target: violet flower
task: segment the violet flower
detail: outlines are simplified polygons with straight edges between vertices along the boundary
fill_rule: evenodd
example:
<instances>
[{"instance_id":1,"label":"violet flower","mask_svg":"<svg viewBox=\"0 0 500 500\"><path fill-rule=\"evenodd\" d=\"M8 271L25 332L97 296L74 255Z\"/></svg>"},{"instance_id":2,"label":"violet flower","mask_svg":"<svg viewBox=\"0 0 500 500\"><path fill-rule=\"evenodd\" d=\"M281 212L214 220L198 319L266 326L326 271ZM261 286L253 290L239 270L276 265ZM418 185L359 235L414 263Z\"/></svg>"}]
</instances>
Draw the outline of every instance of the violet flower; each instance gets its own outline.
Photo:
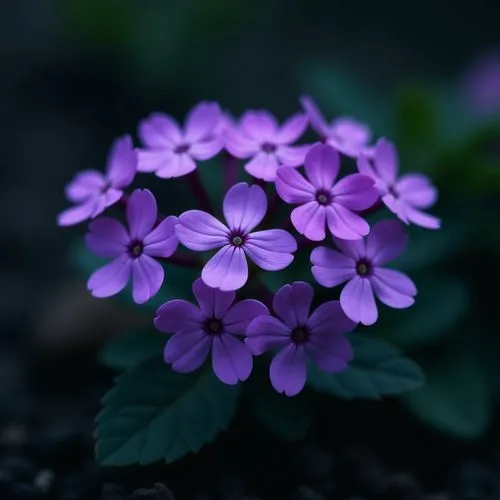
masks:
<instances>
[{"instance_id":1,"label":"violet flower","mask_svg":"<svg viewBox=\"0 0 500 500\"><path fill-rule=\"evenodd\" d=\"M158 293L164 279L164 271L162 265L154 258L168 258L177 250L178 240L175 231L176 217L171 216L166 218L155 227L158 215L155 198L150 191L137 189L131 195L126 206L126 215L129 227L128 232L118 220L107 217L98 218L90 224L90 229L86 236L86 244L97 256L114 258L112 262L94 272L88 282L88 288L95 297L106 297L114 295L124 289L130 279L132 279L132 294L134 302L142 304Z\"/></svg>"},{"instance_id":2,"label":"violet flower","mask_svg":"<svg viewBox=\"0 0 500 500\"><path fill-rule=\"evenodd\" d=\"M339 155L335 149L328 145L317 143L308 152L305 159L306 180L296 169L285 167L279 168L276 180L276 188L279 195L285 202L300 205L292 211L291 220L297 231L313 241L322 241L325 237L326 224L333 235L345 239L359 239L370 231L369 225L365 220L354 212L363 210L372 206L378 198L378 193L374 186L374 180L365 175L355 174L347 176L335 183L340 164Z\"/></svg>"},{"instance_id":3,"label":"violet flower","mask_svg":"<svg viewBox=\"0 0 500 500\"><path fill-rule=\"evenodd\" d=\"M259 111L248 111L242 117L239 125L227 129L225 135L225 148L234 156L238 158L249 159L244 168L249 174L256 178L271 182L275 180L277 168L281 165L296 167L302 164L309 145L291 146L303 133L307 125L307 117L303 114L297 114L291 117L280 127L274 116L266 111Z\"/></svg>"},{"instance_id":4,"label":"violet flower","mask_svg":"<svg viewBox=\"0 0 500 500\"><path fill-rule=\"evenodd\" d=\"M303 108L308 115L309 121L316 132L329 144L341 153L347 156L355 158L362 154L367 156L371 156L373 149L369 145L372 135L368 126L349 117L344 117L338 118L329 123L325 119L317 105L311 97L307 96L303 96L300 100Z\"/></svg>"},{"instance_id":5,"label":"violet flower","mask_svg":"<svg viewBox=\"0 0 500 500\"><path fill-rule=\"evenodd\" d=\"M279 289L274 297L273 308L277 316L260 316L252 321L246 331L246 342L255 356L269 350L280 349L270 364L270 377L273 387L279 392L291 396L295 395L303 389L307 375L307 358L309 358L321 369L328 372L338 372L345 369L353 356L352 347L343 334L352 331L355 325L343 312L338 301L330 301L322 304L310 315L310 310L313 297L313 288L306 282L296 282Z\"/></svg>"},{"instance_id":6,"label":"violet flower","mask_svg":"<svg viewBox=\"0 0 500 500\"><path fill-rule=\"evenodd\" d=\"M263 190L257 185L250 186L246 183L238 183L227 192L223 204L223 211L227 226L218 221L215 217L203 211L193 210L185 212L179 217L176 229L177 235L182 244L191 250L203 251L221 248L205 265L202 272L202 279L208 286L219 288L224 291L238 290L246 283L248 275L247 255L257 266L269 271L276 271L287 267L293 260L293 253L297 248L296 241L291 234L281 229L276 229L251 232L263 219L267 210L267 199Z\"/></svg>"},{"instance_id":7,"label":"violet flower","mask_svg":"<svg viewBox=\"0 0 500 500\"><path fill-rule=\"evenodd\" d=\"M187 117L183 131L178 124L171 116L157 112L150 115L139 124L138 134L145 147L138 150L138 172L154 172L159 178L171 178L183 176L195 170L196 166L195 160L207 160L219 153L223 146L223 140L218 127L221 113L218 103L202 102L193 108Z\"/></svg>"},{"instance_id":8,"label":"violet flower","mask_svg":"<svg viewBox=\"0 0 500 500\"><path fill-rule=\"evenodd\" d=\"M182 373L194 371L202 365L210 351L212 352L212 365L214 373L222 382L232 385L249 377L253 365L252 354L246 345L237 337L244 334L247 326L254 318L269 314L267 308L257 300L245 300L234 303L236 293L222 291L207 286L200 278L193 283L193 291L199 306L183 300L172 300L162 305L158 310L154 321L157 328L164 332L174 334L165 345L164 360L172 365L173 370Z\"/></svg>"},{"instance_id":9,"label":"violet flower","mask_svg":"<svg viewBox=\"0 0 500 500\"><path fill-rule=\"evenodd\" d=\"M87 170L79 172L67 186L65 192L68 199L77 205L58 214L58 225L63 226L73 225L88 219L94 218L100 214L107 208L116 203L123 196L123 189L131 184L135 176L137 167L137 155L133 148L132 141L129 136L124 136L115 140L110 150L105 174L95 170Z\"/></svg>"},{"instance_id":10,"label":"violet flower","mask_svg":"<svg viewBox=\"0 0 500 500\"><path fill-rule=\"evenodd\" d=\"M374 293L381 302L392 308L407 308L413 304L417 290L412 280L402 273L382 266L399 256L405 249L407 242L407 237L400 222L388 220L379 222L375 225L366 239L356 241L334 240L341 252L335 251L325 247L318 247L311 252L312 273L316 280L325 287L333 287L348 281L340 294L340 303L346 315L354 321L367 325L375 323L378 317L378 312L374 297Z\"/></svg>"},{"instance_id":11,"label":"violet flower","mask_svg":"<svg viewBox=\"0 0 500 500\"><path fill-rule=\"evenodd\" d=\"M437 190L425 175L413 173L405 174L397 178L398 170L398 158L396 149L392 143L383 138L376 143L373 161L361 155L358 160L358 171L373 178L385 205L401 220L406 224L412 223L430 229L440 229L440 219L421 211L430 207L437 201Z\"/></svg>"}]
</instances>

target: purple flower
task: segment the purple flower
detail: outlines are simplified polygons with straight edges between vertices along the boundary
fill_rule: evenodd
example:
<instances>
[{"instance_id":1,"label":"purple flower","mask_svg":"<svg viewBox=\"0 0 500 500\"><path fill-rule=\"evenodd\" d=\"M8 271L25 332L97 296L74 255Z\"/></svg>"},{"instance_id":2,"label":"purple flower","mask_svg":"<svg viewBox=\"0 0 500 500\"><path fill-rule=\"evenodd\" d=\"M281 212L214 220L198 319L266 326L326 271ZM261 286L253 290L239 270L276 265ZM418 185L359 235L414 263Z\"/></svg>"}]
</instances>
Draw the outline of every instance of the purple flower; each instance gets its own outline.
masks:
<instances>
[{"instance_id":1,"label":"purple flower","mask_svg":"<svg viewBox=\"0 0 500 500\"><path fill-rule=\"evenodd\" d=\"M58 217L58 225L63 226L73 225L90 218L94 218L100 214L107 208L116 203L123 196L123 189L131 184L135 176L137 165L137 155L133 148L130 136L125 136L115 140L110 151L105 175L95 170L86 170L78 173L65 189L67 198L77 205L60 213Z\"/></svg>"},{"instance_id":2,"label":"purple flower","mask_svg":"<svg viewBox=\"0 0 500 500\"><path fill-rule=\"evenodd\" d=\"M321 369L328 372L338 372L346 368L353 355L351 346L344 334L351 331L355 325L343 312L338 301L330 301L322 304L310 315L310 309L313 297L313 288L306 282L296 282L291 285L285 285L274 295L273 308L278 317L262 316L255 319L250 323L246 331L246 343L254 354L259 355L268 350L281 349L270 364L270 376L273 387L279 392L291 396L295 395L303 389L306 380L307 358L311 359Z\"/></svg>"},{"instance_id":3,"label":"purple flower","mask_svg":"<svg viewBox=\"0 0 500 500\"><path fill-rule=\"evenodd\" d=\"M164 352L164 358L167 363L171 363L174 370L181 373L194 371L202 365L209 352L212 351L212 366L215 374L222 382L232 385L249 377L253 364L252 355L248 348L238 337L244 333L248 324L256 317L269 314L267 308L261 303L255 300L245 300L234 303L235 292L224 292L207 286L200 278L193 283L193 291L198 303L198 307L184 300L174 300L166 303L159 308L154 322L157 328L163 332L175 334L167 342Z\"/></svg>"},{"instance_id":4,"label":"purple flower","mask_svg":"<svg viewBox=\"0 0 500 500\"><path fill-rule=\"evenodd\" d=\"M382 221L375 225L366 240L348 241L335 239L336 244L342 253L323 247L318 247L311 252L312 273L316 280L325 287L333 287L347 281L340 295L340 303L346 315L354 321L367 325L375 323L378 317L377 307L374 298L374 292L380 301L390 307L397 308L407 308L413 304L417 290L413 282L405 275L398 271L382 267L402 253L407 243L407 238L403 230L403 226L397 221Z\"/></svg>"},{"instance_id":5,"label":"purple flower","mask_svg":"<svg viewBox=\"0 0 500 500\"><path fill-rule=\"evenodd\" d=\"M438 229L440 225L440 219L425 213L421 209L430 208L437 200L437 190L425 175L412 173L405 174L398 178L398 161L397 152L393 144L385 139L380 139L376 144L373 162L361 155L358 160L358 171L373 178L385 204L400 220L407 224L412 223L430 229Z\"/></svg>"},{"instance_id":6,"label":"purple flower","mask_svg":"<svg viewBox=\"0 0 500 500\"><path fill-rule=\"evenodd\" d=\"M303 114L297 114L288 119L280 128L274 116L266 111L249 111L243 115L239 125L226 130L225 137L225 147L234 157L247 159L252 158L245 165L245 170L251 175L256 178L271 182L275 180L277 168L281 165L296 167L302 164L309 145L289 146L302 135L307 125L307 117Z\"/></svg>"},{"instance_id":7,"label":"purple flower","mask_svg":"<svg viewBox=\"0 0 500 500\"><path fill-rule=\"evenodd\" d=\"M94 272L88 282L88 287L94 297L107 297L119 293L131 278L133 283L132 290L133 300L137 303L144 303L158 292L163 282L164 272L162 265L153 258L167 258L175 252L178 242L175 232L176 217L169 216L155 227L157 220L157 207L155 199L150 190L138 190L133 192L128 201L126 211L129 230L116 220L108 217L102 217L92 222L85 242L92 252L100 256L114 258L112 262Z\"/></svg>"},{"instance_id":8,"label":"purple flower","mask_svg":"<svg viewBox=\"0 0 500 500\"><path fill-rule=\"evenodd\" d=\"M188 248L199 252L221 248L208 262L202 270L202 279L207 285L226 291L237 290L246 283L248 276L247 256L261 268L270 271L276 271L287 267L293 260L293 253L298 247L292 235L280 229L251 232L264 218L267 208L267 197L259 186L240 183L233 186L226 194L223 204L223 211L227 226L218 221L215 217L205 212L197 210L187 211L179 217L176 229L179 240Z\"/></svg>"},{"instance_id":9,"label":"purple flower","mask_svg":"<svg viewBox=\"0 0 500 500\"><path fill-rule=\"evenodd\" d=\"M219 123L221 112L218 103L202 102L191 110L186 120L185 129L181 129L176 121L170 116L160 113L153 113L139 124L138 134L145 148L139 149L138 164L138 172L155 172L159 178L171 178L183 176L195 170L196 166L195 160L207 160L219 153L223 146L223 140L219 133Z\"/></svg>"},{"instance_id":10,"label":"purple flower","mask_svg":"<svg viewBox=\"0 0 500 500\"><path fill-rule=\"evenodd\" d=\"M373 205L378 197L378 193L374 186L374 181L369 176L358 174L349 175L335 183L339 168L339 154L331 146L318 143L312 146L305 159L306 180L296 169L285 167L279 168L276 180L276 188L279 195L286 203L301 204L291 212L291 220L297 231L313 241L322 241L325 237L326 224L332 234L342 239L359 239L370 231L369 225L365 220L354 212L366 209Z\"/></svg>"},{"instance_id":11,"label":"purple flower","mask_svg":"<svg viewBox=\"0 0 500 500\"><path fill-rule=\"evenodd\" d=\"M357 157L362 153L369 157L372 153L372 149L369 145L371 138L371 132L368 126L351 118L345 117L339 118L329 123L327 122L316 104L310 96L303 96L300 100L302 106L308 115L309 121L314 129L324 140L338 151L347 156L352 157Z\"/></svg>"}]
</instances>

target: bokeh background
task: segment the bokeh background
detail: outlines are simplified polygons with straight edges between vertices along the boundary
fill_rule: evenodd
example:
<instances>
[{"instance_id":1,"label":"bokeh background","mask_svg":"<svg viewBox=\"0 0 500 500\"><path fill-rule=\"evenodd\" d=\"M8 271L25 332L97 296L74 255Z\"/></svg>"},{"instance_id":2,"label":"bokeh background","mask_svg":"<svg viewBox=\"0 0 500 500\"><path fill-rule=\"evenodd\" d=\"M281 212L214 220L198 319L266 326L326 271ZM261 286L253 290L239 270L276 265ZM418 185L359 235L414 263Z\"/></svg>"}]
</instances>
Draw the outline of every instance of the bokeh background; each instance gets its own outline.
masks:
<instances>
[{"instance_id":1,"label":"bokeh background","mask_svg":"<svg viewBox=\"0 0 500 500\"><path fill-rule=\"evenodd\" d=\"M425 388L406 397L396 419L404 419L400 433L427 432L425 443L441 442L449 457L457 450L477 450L491 458L500 448L494 410L500 395L500 333L497 322L500 245L500 66L499 3L486 0L453 3L427 0L412 5L394 0L381 3L314 0L170 0L25 0L0 4L0 123L3 144L0 177L0 439L22 439L26 421L49 422L54 414L77 415L90 427L100 392L106 388L97 365L89 367L88 356L107 333L143 320L86 295L83 276L76 271L72 248L84 227L61 229L56 226L56 214L64 208L63 186L77 170L102 167L111 141L120 134L134 133L139 120L156 109L180 118L200 99L216 100L237 116L247 108L270 108L281 120L298 109L300 94L310 93L330 116L350 115L371 124L376 136L389 136L399 146L403 171L421 170L431 176L442 193L434 212L444 220L442 232L412 231L411 247L399 266L413 276L420 290L419 304L405 315L385 311L376 333L402 346L423 365L429 381ZM76 405L89 392L87 408ZM379 422L377 429L386 437L389 429Z\"/></svg>"}]
</instances>

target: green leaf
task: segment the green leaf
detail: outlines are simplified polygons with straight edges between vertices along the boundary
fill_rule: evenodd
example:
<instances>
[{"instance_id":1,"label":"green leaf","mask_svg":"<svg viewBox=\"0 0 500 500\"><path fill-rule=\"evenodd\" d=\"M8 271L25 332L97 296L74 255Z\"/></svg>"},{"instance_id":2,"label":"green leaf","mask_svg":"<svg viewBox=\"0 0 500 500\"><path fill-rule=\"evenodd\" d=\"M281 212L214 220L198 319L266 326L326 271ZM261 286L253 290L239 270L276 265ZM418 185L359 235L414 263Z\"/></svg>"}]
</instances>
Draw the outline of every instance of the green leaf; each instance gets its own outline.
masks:
<instances>
[{"instance_id":1,"label":"green leaf","mask_svg":"<svg viewBox=\"0 0 500 500\"><path fill-rule=\"evenodd\" d=\"M227 428L236 411L239 392L239 386L225 385L216 378L210 370L201 370L188 374L179 374L174 372L160 360L146 360L118 377L115 386L103 399L104 408L97 418L97 443L96 452L99 463L104 466L123 466L135 464L147 465L160 460L172 462L191 452L198 452L203 445L212 442L218 433Z\"/></svg>"},{"instance_id":2,"label":"green leaf","mask_svg":"<svg viewBox=\"0 0 500 500\"><path fill-rule=\"evenodd\" d=\"M492 413L492 404L490 396L490 391L483 362L476 356L475 352L464 349L459 352L453 352L431 363L424 363L423 368L426 375L426 384L416 391L405 395L404 400L409 409L426 423L448 434L463 438L475 438L481 436L488 428Z\"/></svg>"},{"instance_id":3,"label":"green leaf","mask_svg":"<svg viewBox=\"0 0 500 500\"><path fill-rule=\"evenodd\" d=\"M166 340L165 335L153 329L139 331L135 330L125 332L107 342L101 349L99 355L99 359L101 363L110 368L117 370L126 370L143 361L151 358L157 356L161 358Z\"/></svg>"},{"instance_id":4,"label":"green leaf","mask_svg":"<svg viewBox=\"0 0 500 500\"><path fill-rule=\"evenodd\" d=\"M379 399L383 396L393 396L419 387L423 382L423 375L418 365L412 361L402 356L398 349L383 342L372 338L366 334L350 334L349 339L353 345L354 357L348 368L342 372L334 374L324 372L311 364L308 376L308 385L317 391L345 399Z\"/></svg>"}]
</instances>

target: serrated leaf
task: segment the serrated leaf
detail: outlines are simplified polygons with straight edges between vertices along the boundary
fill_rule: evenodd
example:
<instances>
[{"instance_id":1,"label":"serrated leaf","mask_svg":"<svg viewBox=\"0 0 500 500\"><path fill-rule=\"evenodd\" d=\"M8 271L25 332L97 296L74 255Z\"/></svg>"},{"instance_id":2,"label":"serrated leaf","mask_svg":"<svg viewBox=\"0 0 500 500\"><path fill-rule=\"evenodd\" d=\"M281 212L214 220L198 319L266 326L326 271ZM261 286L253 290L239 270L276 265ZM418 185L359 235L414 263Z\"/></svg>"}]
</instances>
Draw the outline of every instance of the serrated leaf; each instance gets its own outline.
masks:
<instances>
[{"instance_id":1,"label":"serrated leaf","mask_svg":"<svg viewBox=\"0 0 500 500\"><path fill-rule=\"evenodd\" d=\"M147 465L160 460L172 462L191 452L197 452L204 445L213 441L218 433L227 428L236 411L239 387L226 385L219 381L210 370L201 370L188 374L178 374L160 360L146 360L118 377L115 386L103 399L104 408L97 418L97 443L96 452L99 463L104 466L123 466L135 464Z\"/></svg>"},{"instance_id":2,"label":"serrated leaf","mask_svg":"<svg viewBox=\"0 0 500 500\"><path fill-rule=\"evenodd\" d=\"M350 334L349 339L353 345L354 357L348 368L342 372L334 374L324 372L311 364L309 370L307 383L312 389L345 399L379 399L383 396L393 396L418 388L423 382L423 375L418 365L409 359L404 357L398 349L384 342L372 338L367 334Z\"/></svg>"}]
</instances>

